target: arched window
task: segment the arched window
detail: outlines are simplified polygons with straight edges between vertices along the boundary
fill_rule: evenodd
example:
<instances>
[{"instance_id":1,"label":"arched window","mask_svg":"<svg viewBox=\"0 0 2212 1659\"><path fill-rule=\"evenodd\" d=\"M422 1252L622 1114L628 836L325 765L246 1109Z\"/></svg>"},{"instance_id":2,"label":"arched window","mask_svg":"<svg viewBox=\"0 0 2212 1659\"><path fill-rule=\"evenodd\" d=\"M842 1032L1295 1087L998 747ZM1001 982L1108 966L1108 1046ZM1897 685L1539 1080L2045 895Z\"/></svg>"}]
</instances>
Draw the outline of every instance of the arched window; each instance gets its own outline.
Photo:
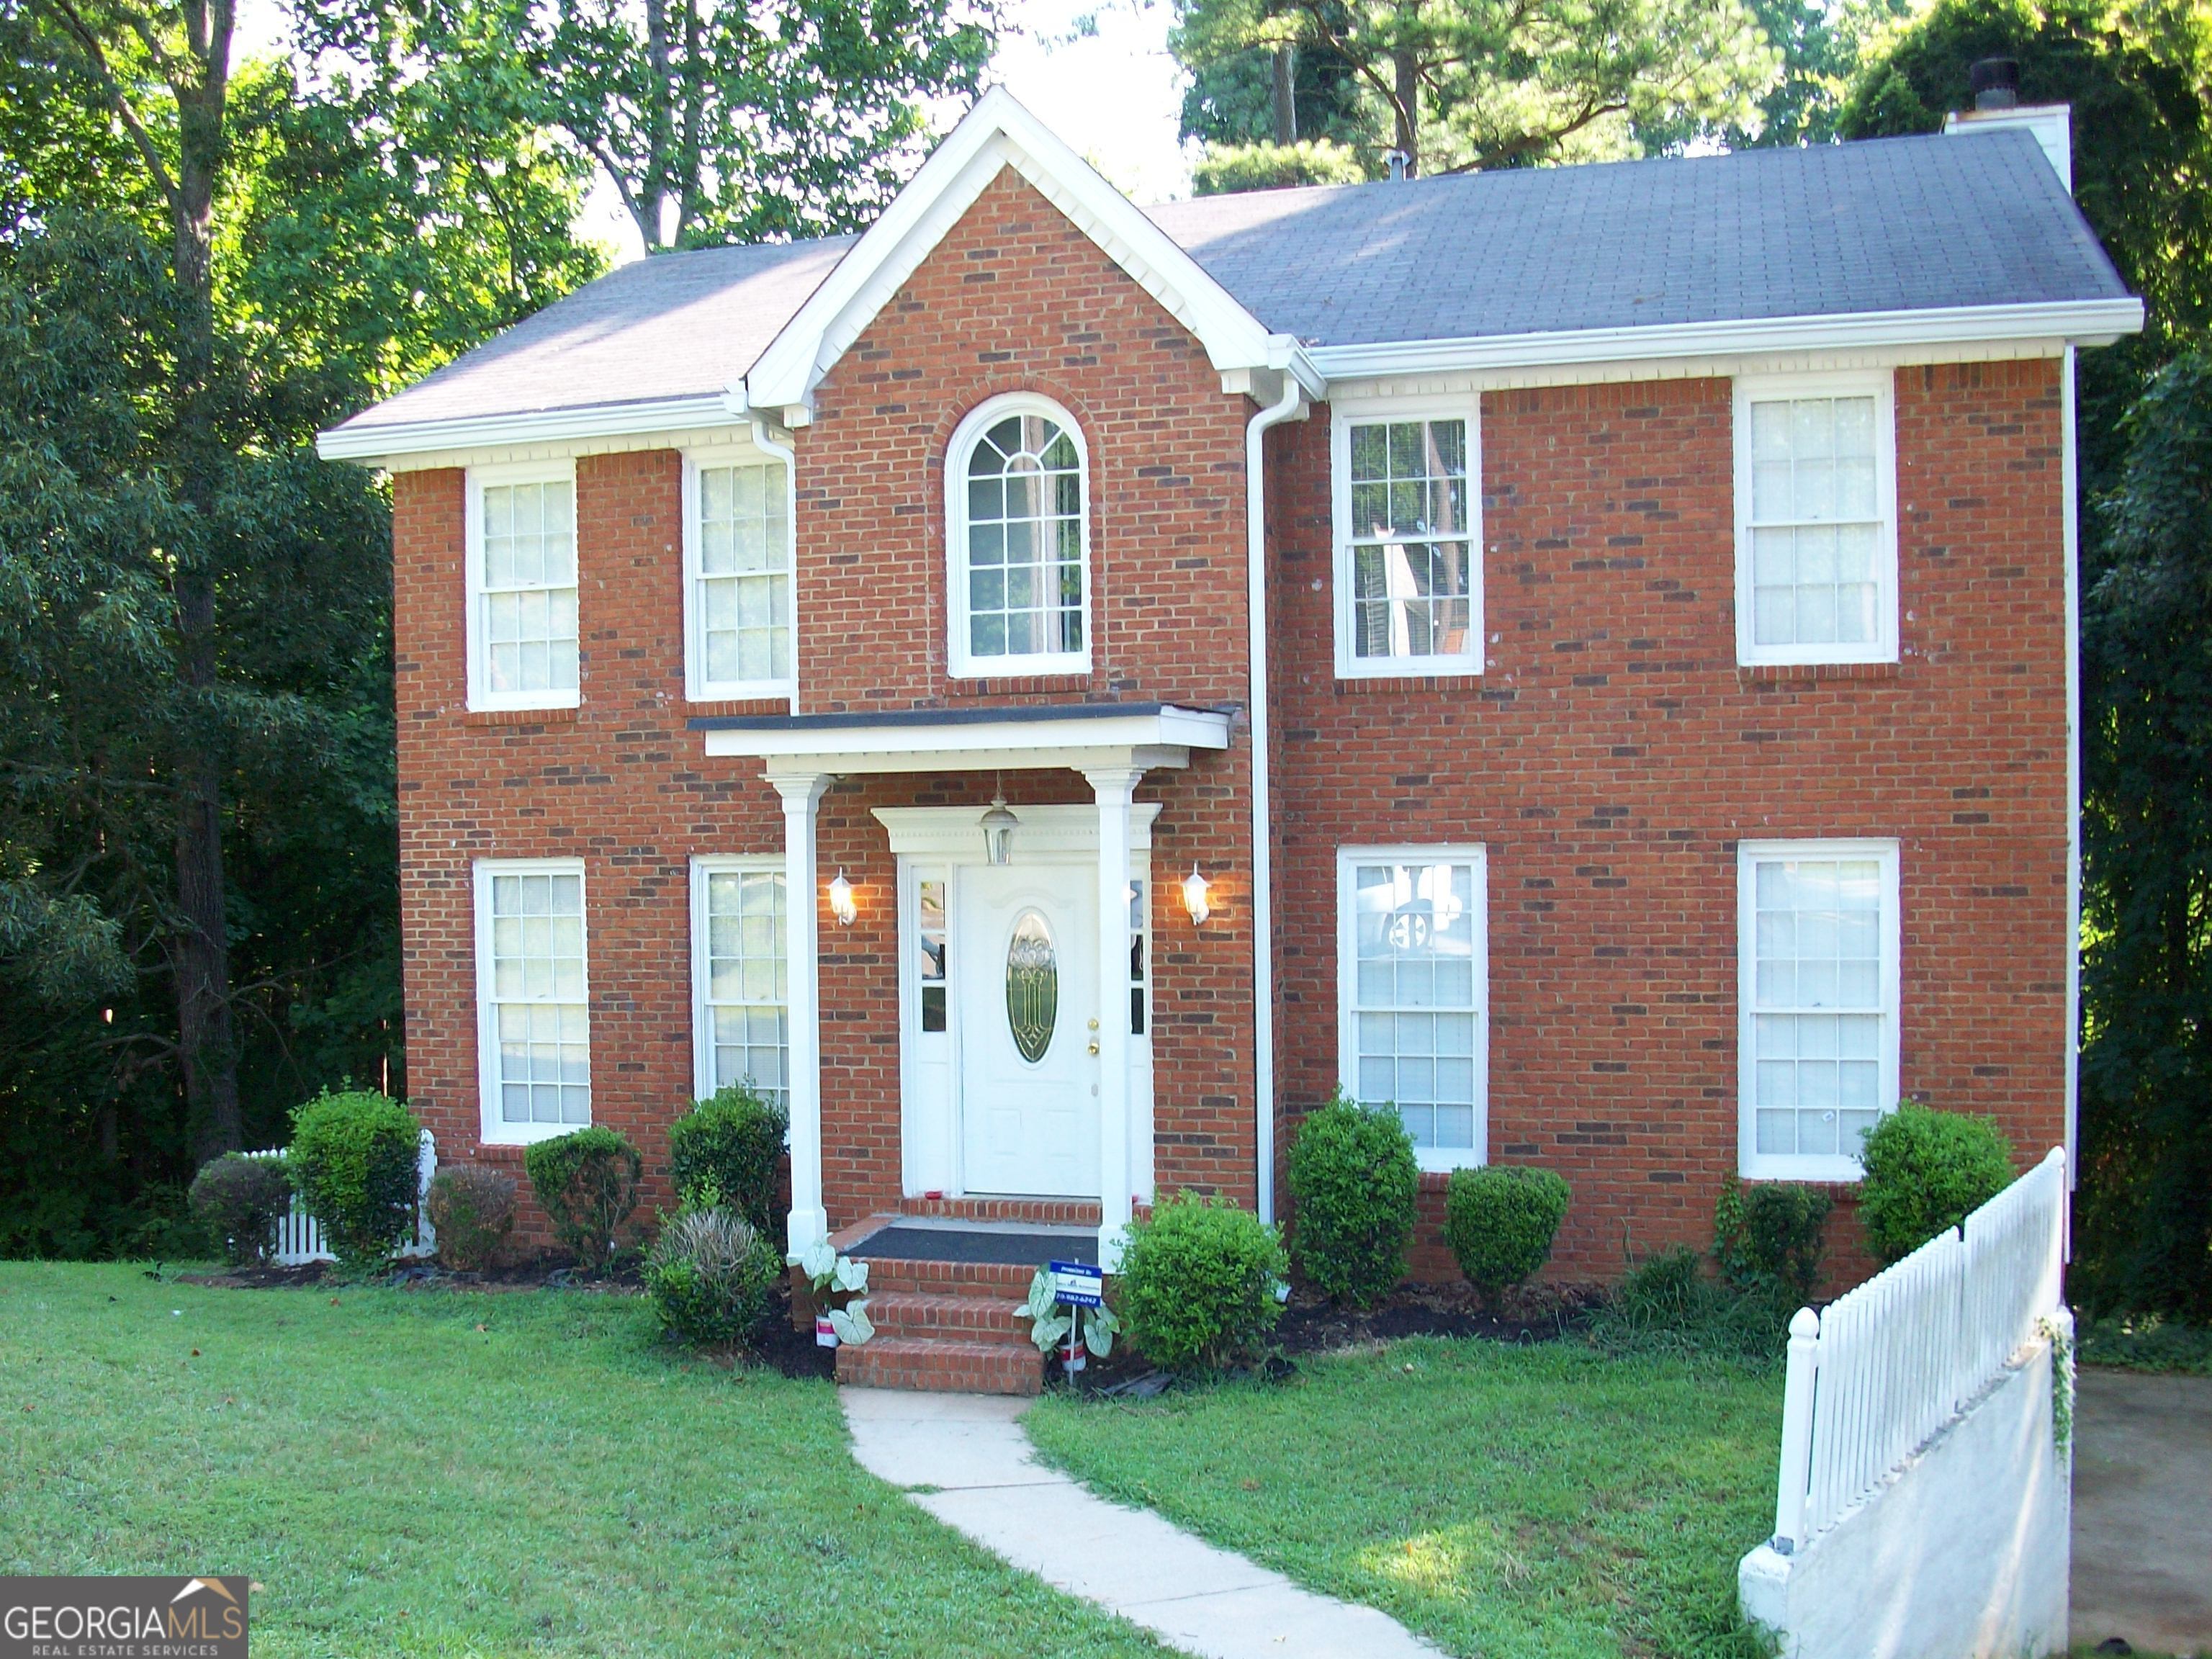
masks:
<instances>
[{"instance_id":1,"label":"arched window","mask_svg":"<svg viewBox=\"0 0 2212 1659\"><path fill-rule=\"evenodd\" d=\"M969 414L955 434L947 459L951 673L969 677L1089 671L1087 459L1079 430L1066 411L1043 399L1018 394L993 399Z\"/></svg>"}]
</instances>

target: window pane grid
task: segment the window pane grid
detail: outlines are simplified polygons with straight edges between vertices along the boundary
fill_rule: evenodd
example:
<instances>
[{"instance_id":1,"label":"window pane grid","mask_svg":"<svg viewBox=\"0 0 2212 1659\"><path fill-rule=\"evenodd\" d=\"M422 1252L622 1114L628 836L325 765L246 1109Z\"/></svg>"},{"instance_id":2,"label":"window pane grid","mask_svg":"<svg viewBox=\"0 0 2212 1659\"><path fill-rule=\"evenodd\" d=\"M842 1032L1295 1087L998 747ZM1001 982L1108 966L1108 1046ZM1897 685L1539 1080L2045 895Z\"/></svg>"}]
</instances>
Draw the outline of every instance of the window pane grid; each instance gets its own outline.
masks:
<instances>
[{"instance_id":1,"label":"window pane grid","mask_svg":"<svg viewBox=\"0 0 2212 1659\"><path fill-rule=\"evenodd\" d=\"M1014 415L995 422L976 442L969 457L966 504L968 531L966 582L969 653L978 658L1080 653L1084 648L1083 467L1073 441L1056 422L1042 415Z\"/></svg>"},{"instance_id":2,"label":"window pane grid","mask_svg":"<svg viewBox=\"0 0 2212 1659\"><path fill-rule=\"evenodd\" d=\"M1874 644L1880 637L1881 580L1876 567L1882 528L1877 466L1876 398L1863 396L1756 401L1750 404L1752 617L1753 641L1759 646Z\"/></svg>"},{"instance_id":3,"label":"window pane grid","mask_svg":"<svg viewBox=\"0 0 2212 1659\"><path fill-rule=\"evenodd\" d=\"M699 559L696 599L700 616L701 675L709 684L786 681L791 677L792 585L785 478L780 465L702 467L698 473Z\"/></svg>"},{"instance_id":4,"label":"window pane grid","mask_svg":"<svg viewBox=\"0 0 2212 1659\"><path fill-rule=\"evenodd\" d=\"M707 875L707 983L704 998L713 1088L748 1082L766 1097L781 1101L788 1087L785 878L777 871L713 871Z\"/></svg>"},{"instance_id":5,"label":"window pane grid","mask_svg":"<svg viewBox=\"0 0 2212 1659\"><path fill-rule=\"evenodd\" d=\"M1349 997L1356 1097L1370 1104L1394 1104L1418 1148L1471 1152L1474 1146L1479 1008L1474 957L1474 873L1468 863L1360 865L1354 867L1352 983Z\"/></svg>"},{"instance_id":6,"label":"window pane grid","mask_svg":"<svg viewBox=\"0 0 2212 1659\"><path fill-rule=\"evenodd\" d=\"M1360 659L1465 655L1470 649L1474 550L1471 533L1466 421L1454 419L1354 425L1350 428L1351 554L1351 629L1353 653Z\"/></svg>"},{"instance_id":7,"label":"window pane grid","mask_svg":"<svg viewBox=\"0 0 2212 1659\"><path fill-rule=\"evenodd\" d=\"M578 684L577 599L572 490L567 480L486 486L482 489L483 548L478 575L485 684L498 693L574 692Z\"/></svg>"},{"instance_id":8,"label":"window pane grid","mask_svg":"<svg viewBox=\"0 0 2212 1659\"><path fill-rule=\"evenodd\" d=\"M1882 1109L1881 1076L1887 1021L1881 863L1873 859L1789 860L1761 860L1753 867L1752 1048L1755 1146L1760 1155L1857 1157L1862 1133L1873 1127Z\"/></svg>"},{"instance_id":9,"label":"window pane grid","mask_svg":"<svg viewBox=\"0 0 2212 1659\"><path fill-rule=\"evenodd\" d=\"M590 1123L588 1012L586 1001L582 877L572 872L495 874L490 878L491 1020L500 1121L506 1124L575 1127Z\"/></svg>"}]
</instances>

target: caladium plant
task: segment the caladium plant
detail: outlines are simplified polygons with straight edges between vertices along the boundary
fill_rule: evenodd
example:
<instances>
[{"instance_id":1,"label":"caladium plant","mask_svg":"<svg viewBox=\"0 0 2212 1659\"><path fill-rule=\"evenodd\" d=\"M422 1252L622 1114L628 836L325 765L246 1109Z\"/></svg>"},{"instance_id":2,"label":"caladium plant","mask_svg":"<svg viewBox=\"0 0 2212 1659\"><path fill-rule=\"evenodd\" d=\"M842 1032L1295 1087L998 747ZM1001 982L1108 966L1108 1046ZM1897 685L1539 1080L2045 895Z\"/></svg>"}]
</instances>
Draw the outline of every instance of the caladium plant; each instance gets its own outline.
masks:
<instances>
[{"instance_id":1,"label":"caladium plant","mask_svg":"<svg viewBox=\"0 0 2212 1659\"><path fill-rule=\"evenodd\" d=\"M841 1344L862 1346L876 1334L861 1300L868 1283L868 1264L839 1254L827 1241L821 1241L787 1259L805 1274L817 1298L825 1305L826 1316ZM831 1304L831 1297L847 1298L841 1304Z\"/></svg>"},{"instance_id":2,"label":"caladium plant","mask_svg":"<svg viewBox=\"0 0 2212 1659\"><path fill-rule=\"evenodd\" d=\"M1121 1328L1117 1318L1109 1308L1061 1304L1055 1299L1054 1278L1048 1268L1040 1268L1031 1281L1027 1298L1017 1313L1031 1320L1031 1340L1042 1352L1051 1353L1079 1321L1086 1351L1103 1358L1109 1354L1114 1339Z\"/></svg>"}]
</instances>

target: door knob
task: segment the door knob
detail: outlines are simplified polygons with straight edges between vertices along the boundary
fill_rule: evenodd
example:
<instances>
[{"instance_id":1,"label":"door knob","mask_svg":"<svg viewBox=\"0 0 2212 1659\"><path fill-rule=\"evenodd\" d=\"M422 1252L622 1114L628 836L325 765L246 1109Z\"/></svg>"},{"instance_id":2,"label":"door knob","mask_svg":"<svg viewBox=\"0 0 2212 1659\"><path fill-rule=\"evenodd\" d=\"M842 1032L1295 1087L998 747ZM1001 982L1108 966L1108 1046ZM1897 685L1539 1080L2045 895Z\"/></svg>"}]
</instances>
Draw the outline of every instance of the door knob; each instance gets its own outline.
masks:
<instances>
[{"instance_id":1,"label":"door knob","mask_svg":"<svg viewBox=\"0 0 2212 1659\"><path fill-rule=\"evenodd\" d=\"M1088 1054L1096 1057L1100 1052L1100 1044L1095 1040L1088 1044Z\"/></svg>"}]
</instances>

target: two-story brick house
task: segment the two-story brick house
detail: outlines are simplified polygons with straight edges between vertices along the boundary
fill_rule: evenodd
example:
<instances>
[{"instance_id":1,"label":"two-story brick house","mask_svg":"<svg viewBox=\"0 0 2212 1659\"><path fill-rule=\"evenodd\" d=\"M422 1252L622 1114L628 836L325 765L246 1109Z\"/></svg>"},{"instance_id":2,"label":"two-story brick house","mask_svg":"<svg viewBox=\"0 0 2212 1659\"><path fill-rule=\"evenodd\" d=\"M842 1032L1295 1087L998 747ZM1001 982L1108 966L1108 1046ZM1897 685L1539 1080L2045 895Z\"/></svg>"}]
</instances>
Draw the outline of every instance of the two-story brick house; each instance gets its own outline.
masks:
<instances>
[{"instance_id":1,"label":"two-story brick house","mask_svg":"<svg viewBox=\"0 0 2212 1659\"><path fill-rule=\"evenodd\" d=\"M690 1096L747 1076L790 1102L793 1246L884 1214L927 1218L974 1260L994 1227L1101 1246L1157 1191L1204 1188L1274 1215L1281 1159L1301 1114L1337 1086L1401 1109L1431 1177L1486 1158L1551 1164L1575 1184L1560 1271L1604 1277L1633 1249L1704 1239L1723 1176L1850 1181L1856 1133L1907 1091L1999 1117L2025 1152L2070 1137L2075 907L2073 355L2141 321L2068 195L2063 111L1992 112L1939 137L1131 205L1010 98L988 94L865 236L666 256L622 269L324 437L323 451L392 473L409 1076L443 1157L514 1161L532 1139L606 1121L661 1162L666 1124Z\"/></svg>"}]
</instances>

